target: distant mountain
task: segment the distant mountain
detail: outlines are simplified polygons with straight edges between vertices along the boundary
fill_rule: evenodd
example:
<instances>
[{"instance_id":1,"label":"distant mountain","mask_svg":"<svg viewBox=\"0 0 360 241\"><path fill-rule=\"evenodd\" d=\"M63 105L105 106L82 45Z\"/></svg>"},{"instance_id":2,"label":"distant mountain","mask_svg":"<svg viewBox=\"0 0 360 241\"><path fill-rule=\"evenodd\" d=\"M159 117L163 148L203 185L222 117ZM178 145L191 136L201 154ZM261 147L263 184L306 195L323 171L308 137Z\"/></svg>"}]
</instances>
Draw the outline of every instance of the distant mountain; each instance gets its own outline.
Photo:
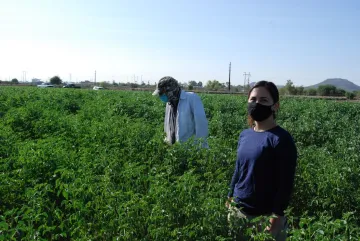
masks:
<instances>
[{"instance_id":1,"label":"distant mountain","mask_svg":"<svg viewBox=\"0 0 360 241\"><path fill-rule=\"evenodd\" d=\"M360 90L360 86L357 85L350 81L346 79L337 78L334 78L330 79L326 79L326 80L319 83L311 86L305 87L305 89L316 88L317 88L322 85L332 85L340 89L342 89L351 92Z\"/></svg>"}]
</instances>

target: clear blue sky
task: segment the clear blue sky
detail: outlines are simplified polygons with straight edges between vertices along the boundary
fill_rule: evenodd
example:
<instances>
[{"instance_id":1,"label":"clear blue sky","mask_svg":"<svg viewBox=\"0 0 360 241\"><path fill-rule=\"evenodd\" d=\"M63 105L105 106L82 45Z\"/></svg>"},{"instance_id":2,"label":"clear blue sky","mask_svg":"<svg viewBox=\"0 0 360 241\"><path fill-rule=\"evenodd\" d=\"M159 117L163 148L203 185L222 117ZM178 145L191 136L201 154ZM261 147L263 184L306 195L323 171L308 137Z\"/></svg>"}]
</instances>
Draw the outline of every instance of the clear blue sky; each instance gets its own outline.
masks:
<instances>
[{"instance_id":1,"label":"clear blue sky","mask_svg":"<svg viewBox=\"0 0 360 241\"><path fill-rule=\"evenodd\" d=\"M360 0L335 0L269 1L183 0L143 1L131 0L127 1L115 0L68 0L56 1L36 0L20 1L0 0L0 79L17 78L22 81L22 71L27 71L27 79L36 78L46 79L57 74L67 82L72 75L73 82L93 78L96 69L98 81L131 81L135 75L153 83L165 75L170 75L182 82L193 80L205 82L213 78L225 83L228 79L229 62L232 61L232 83L243 84L243 72L251 72L251 82L264 79L273 81L277 84L283 84L290 78L297 85L311 85L332 77L342 77L360 85Z\"/></svg>"}]
</instances>

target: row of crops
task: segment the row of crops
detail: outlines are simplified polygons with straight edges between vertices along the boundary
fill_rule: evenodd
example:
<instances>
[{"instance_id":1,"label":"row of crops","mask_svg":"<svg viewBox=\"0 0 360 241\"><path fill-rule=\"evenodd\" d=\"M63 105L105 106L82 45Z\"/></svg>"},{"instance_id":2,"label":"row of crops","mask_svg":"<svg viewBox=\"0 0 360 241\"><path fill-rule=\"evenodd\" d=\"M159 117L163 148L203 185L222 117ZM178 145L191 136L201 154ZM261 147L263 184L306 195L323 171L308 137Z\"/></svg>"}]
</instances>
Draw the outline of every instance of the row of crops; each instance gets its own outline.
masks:
<instances>
[{"instance_id":1,"label":"row of crops","mask_svg":"<svg viewBox=\"0 0 360 241\"><path fill-rule=\"evenodd\" d=\"M235 162L238 134L246 127L246 98L241 96L200 94L209 120L209 150L199 150L187 144L170 146L165 144L163 130L164 104L147 92L99 91L68 89L43 89L19 87L1 87L0 95L0 240L234 240L229 231L225 202ZM283 98L277 122L292 134L297 144L299 155L295 189L288 213L290 223L289 240L360 240L360 156L360 105L356 103L290 98ZM253 240L265 240L264 235L249 228Z\"/></svg>"}]
</instances>

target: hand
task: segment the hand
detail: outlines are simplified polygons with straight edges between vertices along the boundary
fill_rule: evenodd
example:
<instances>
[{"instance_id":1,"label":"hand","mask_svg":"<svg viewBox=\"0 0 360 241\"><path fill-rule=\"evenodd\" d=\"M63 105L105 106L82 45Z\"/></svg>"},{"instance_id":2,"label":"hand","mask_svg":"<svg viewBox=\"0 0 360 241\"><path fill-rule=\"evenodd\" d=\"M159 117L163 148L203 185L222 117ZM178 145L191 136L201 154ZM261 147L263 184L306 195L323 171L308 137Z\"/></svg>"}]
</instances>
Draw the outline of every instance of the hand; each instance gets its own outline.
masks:
<instances>
[{"instance_id":1,"label":"hand","mask_svg":"<svg viewBox=\"0 0 360 241\"><path fill-rule=\"evenodd\" d=\"M170 146L172 144L167 140L166 136L164 139L164 143Z\"/></svg>"},{"instance_id":2,"label":"hand","mask_svg":"<svg viewBox=\"0 0 360 241\"><path fill-rule=\"evenodd\" d=\"M274 217L270 218L270 226L266 226L265 230L263 231L267 231L271 233L275 231L275 230L279 230L279 226L280 226L281 219L277 217L272 218Z\"/></svg>"},{"instance_id":3,"label":"hand","mask_svg":"<svg viewBox=\"0 0 360 241\"><path fill-rule=\"evenodd\" d=\"M234 200L233 199L232 197L228 197L228 199L225 204L226 207L229 208L230 208L230 204L231 205L230 203Z\"/></svg>"}]
</instances>

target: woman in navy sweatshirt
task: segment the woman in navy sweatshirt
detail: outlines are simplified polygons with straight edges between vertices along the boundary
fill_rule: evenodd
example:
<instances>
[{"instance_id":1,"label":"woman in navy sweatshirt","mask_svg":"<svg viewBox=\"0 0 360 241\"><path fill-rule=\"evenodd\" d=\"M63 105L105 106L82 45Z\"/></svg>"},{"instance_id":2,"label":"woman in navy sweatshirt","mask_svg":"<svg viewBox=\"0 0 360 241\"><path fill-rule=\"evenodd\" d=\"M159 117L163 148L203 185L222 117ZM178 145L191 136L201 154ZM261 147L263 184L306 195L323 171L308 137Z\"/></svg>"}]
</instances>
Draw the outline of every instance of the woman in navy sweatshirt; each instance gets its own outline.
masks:
<instances>
[{"instance_id":1,"label":"woman in navy sweatshirt","mask_svg":"<svg viewBox=\"0 0 360 241\"><path fill-rule=\"evenodd\" d=\"M286 130L275 123L275 114L279 108L279 93L277 88L272 82L260 81L251 88L248 94L248 121L250 128L242 131L239 137L235 170L231 182L227 205L229 209L229 221L231 217L251 219L260 216L269 216L270 225L265 228L270 232L277 241L282 240L286 240L286 233L287 223L284 214L284 210L288 207L289 201L293 188L296 164L297 160L297 150L292 137ZM229 202L234 202L235 205L229 205Z\"/></svg>"}]
</instances>

